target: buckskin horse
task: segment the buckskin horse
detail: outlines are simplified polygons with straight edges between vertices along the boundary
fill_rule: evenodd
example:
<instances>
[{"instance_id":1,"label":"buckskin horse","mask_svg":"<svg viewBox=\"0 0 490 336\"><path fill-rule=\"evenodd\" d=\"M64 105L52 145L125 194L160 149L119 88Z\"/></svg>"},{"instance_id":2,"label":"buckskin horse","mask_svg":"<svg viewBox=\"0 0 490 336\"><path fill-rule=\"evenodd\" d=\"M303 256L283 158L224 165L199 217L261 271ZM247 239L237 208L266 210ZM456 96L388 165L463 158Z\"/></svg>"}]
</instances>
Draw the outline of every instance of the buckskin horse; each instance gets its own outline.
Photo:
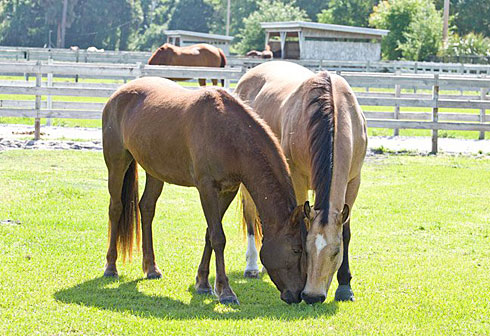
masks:
<instances>
[{"instance_id":1,"label":"buckskin horse","mask_svg":"<svg viewBox=\"0 0 490 336\"><path fill-rule=\"evenodd\" d=\"M153 53L148 62L149 65L191 66L200 67L225 67L227 62L225 54L221 49L208 44L198 44L184 47L180 47L167 43L166 43L161 46ZM206 79L199 79L199 86L206 86ZM217 79L212 79L213 86L217 85ZM171 80L187 80L183 79L175 78ZM224 81L222 78L221 83L224 87Z\"/></svg>"},{"instance_id":2,"label":"buckskin horse","mask_svg":"<svg viewBox=\"0 0 490 336\"><path fill-rule=\"evenodd\" d=\"M121 87L110 98L103 110L103 152L109 175L108 186L110 195L109 218L109 245L104 276L117 276L116 262L118 251L130 257L135 235L138 241L140 226L142 231L143 270L148 278L160 278L162 274L155 262L152 238L152 224L156 203L165 182L197 188L207 223L204 252L198 269L195 286L197 293L213 293L208 280L210 259L213 249L216 256L216 271L215 292L221 303L228 304L238 303L237 297L231 288L225 272L224 251L226 241L222 226L222 218L242 183L246 186L255 202L263 222L263 246L260 253L261 259L272 280L281 293L281 299L289 303L301 302L300 295L306 280L304 244L306 240L306 210L297 204L288 167L278 142L267 125L251 110L223 89L214 88L195 90L185 89L173 82L162 78L147 77L135 80ZM146 185L141 199L138 204L137 163L146 171ZM139 211L141 215L141 225L139 225Z\"/></svg>"},{"instance_id":3,"label":"buckskin horse","mask_svg":"<svg viewBox=\"0 0 490 336\"><path fill-rule=\"evenodd\" d=\"M334 298L340 301L355 300L350 283L352 277L349 266L348 253L350 237L350 213L359 189L361 169L366 152L367 140L365 118L352 90L342 77L324 71L316 74L297 64L281 61L262 63L248 72L240 79L235 92L246 102L266 121L278 138L288 161L298 204L308 200L308 190L313 189L315 194L314 210L307 238L307 282L301 297L308 303L320 302L324 301L334 274L338 270L337 277L339 285ZM256 250L254 242L254 227L260 222L254 210L253 203L245 189L242 193L244 217L248 233L247 264L245 276L258 277Z\"/></svg>"}]
</instances>

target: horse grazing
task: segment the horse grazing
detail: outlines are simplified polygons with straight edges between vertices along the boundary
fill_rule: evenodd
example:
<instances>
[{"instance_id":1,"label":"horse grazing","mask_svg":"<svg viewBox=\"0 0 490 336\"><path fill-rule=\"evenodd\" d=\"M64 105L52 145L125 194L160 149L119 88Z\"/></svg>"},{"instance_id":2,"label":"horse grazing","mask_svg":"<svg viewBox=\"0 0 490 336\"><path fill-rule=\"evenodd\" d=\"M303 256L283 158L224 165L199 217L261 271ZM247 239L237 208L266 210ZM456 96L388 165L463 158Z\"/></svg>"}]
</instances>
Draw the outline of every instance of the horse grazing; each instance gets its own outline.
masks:
<instances>
[{"instance_id":1,"label":"horse grazing","mask_svg":"<svg viewBox=\"0 0 490 336\"><path fill-rule=\"evenodd\" d=\"M349 267L348 252L350 237L350 211L355 201L360 183L360 175L367 144L366 121L351 88L342 77L324 72L314 73L303 67L293 63L281 61L263 63L248 72L239 81L236 92L243 100L250 103L252 107L270 126L279 139L289 165L298 203L305 202L308 197L308 190L313 189L315 193L315 201L312 219L307 238L307 282L301 297L308 303L320 302L324 301L334 274L338 270L337 277L339 285L335 295L336 300L353 300L354 296L350 285L351 275ZM248 228L248 240L246 276L258 276L258 270L254 240L254 223L259 223L254 212L253 201L245 191L243 197L244 219Z\"/></svg>"},{"instance_id":2,"label":"horse grazing","mask_svg":"<svg viewBox=\"0 0 490 336\"><path fill-rule=\"evenodd\" d=\"M148 62L149 65L160 65L183 66L208 67L225 67L227 62L225 54L221 49L208 44L198 44L184 47L180 47L167 43L165 43L153 53ZM206 79L199 79L199 86L206 86ZM217 85L217 79L212 79L213 86ZM175 78L171 80L188 80L184 79ZM221 83L224 87L224 81L222 78Z\"/></svg>"},{"instance_id":3,"label":"horse grazing","mask_svg":"<svg viewBox=\"0 0 490 336\"><path fill-rule=\"evenodd\" d=\"M103 152L109 175L108 185L110 195L109 218L109 245L104 276L117 276L116 262L118 250L124 255L131 254L135 232L137 239L140 228L137 213L141 212L143 270L148 278L160 278L162 274L155 262L151 229L156 203L165 182L197 187L207 224L204 252L198 270L195 286L197 293L213 293L208 280L210 259L213 249L216 255L216 270L215 293L223 304L239 303L230 286L225 272L224 251L226 241L222 226L222 218L242 183L249 189L263 221L263 247L260 253L262 262L281 293L281 298L288 303L296 303L302 301L300 295L306 280L304 244L306 240L305 214L303 207L297 206L289 170L277 140L268 127L255 113L223 89L188 90L167 79L147 77L132 81L118 89L106 103L103 113ZM146 171L146 187L138 205L137 163Z\"/></svg>"}]
</instances>

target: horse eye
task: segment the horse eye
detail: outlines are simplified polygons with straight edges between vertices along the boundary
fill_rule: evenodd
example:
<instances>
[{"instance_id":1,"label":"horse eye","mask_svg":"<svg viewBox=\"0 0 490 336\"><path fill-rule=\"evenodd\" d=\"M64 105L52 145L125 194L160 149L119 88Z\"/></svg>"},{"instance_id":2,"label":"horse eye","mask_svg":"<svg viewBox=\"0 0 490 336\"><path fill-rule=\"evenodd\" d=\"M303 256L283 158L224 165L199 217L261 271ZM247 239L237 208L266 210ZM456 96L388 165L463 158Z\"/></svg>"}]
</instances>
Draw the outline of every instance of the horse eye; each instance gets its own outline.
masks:
<instances>
[{"instance_id":1,"label":"horse eye","mask_svg":"<svg viewBox=\"0 0 490 336\"><path fill-rule=\"evenodd\" d=\"M297 248L293 248L293 252L296 254L298 254L302 253L302 249Z\"/></svg>"}]
</instances>

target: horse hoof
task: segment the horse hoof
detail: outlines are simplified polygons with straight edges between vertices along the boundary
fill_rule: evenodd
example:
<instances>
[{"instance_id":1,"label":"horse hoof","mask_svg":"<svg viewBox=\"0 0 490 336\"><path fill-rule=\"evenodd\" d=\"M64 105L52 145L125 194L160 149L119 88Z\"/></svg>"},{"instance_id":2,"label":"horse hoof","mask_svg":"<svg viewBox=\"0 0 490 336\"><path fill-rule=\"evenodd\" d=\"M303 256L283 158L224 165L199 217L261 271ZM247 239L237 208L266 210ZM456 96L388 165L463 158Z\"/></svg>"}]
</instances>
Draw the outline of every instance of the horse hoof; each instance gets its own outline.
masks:
<instances>
[{"instance_id":1,"label":"horse hoof","mask_svg":"<svg viewBox=\"0 0 490 336\"><path fill-rule=\"evenodd\" d=\"M106 269L104 272L103 276L105 277L109 277L116 278L118 277L118 274L116 270L114 270Z\"/></svg>"},{"instance_id":2,"label":"horse hoof","mask_svg":"<svg viewBox=\"0 0 490 336\"><path fill-rule=\"evenodd\" d=\"M150 272L152 273L148 273L146 278L149 280L158 279L162 278L162 274L159 272Z\"/></svg>"},{"instance_id":3,"label":"horse hoof","mask_svg":"<svg viewBox=\"0 0 490 336\"><path fill-rule=\"evenodd\" d=\"M258 279L260 275L260 274L259 270L245 270L244 275L245 278L253 278Z\"/></svg>"},{"instance_id":4,"label":"horse hoof","mask_svg":"<svg viewBox=\"0 0 490 336\"><path fill-rule=\"evenodd\" d=\"M200 295L214 295L214 291L210 288L205 288L197 287L196 289L196 293Z\"/></svg>"},{"instance_id":5,"label":"horse hoof","mask_svg":"<svg viewBox=\"0 0 490 336\"><path fill-rule=\"evenodd\" d=\"M222 304L227 305L231 305L236 304L234 305L239 305L239 302L236 296L225 296L227 297L223 297L219 298L219 302Z\"/></svg>"},{"instance_id":6,"label":"horse hoof","mask_svg":"<svg viewBox=\"0 0 490 336\"><path fill-rule=\"evenodd\" d=\"M335 293L335 301L355 301L354 294L352 290L350 285L339 285L339 286Z\"/></svg>"}]
</instances>

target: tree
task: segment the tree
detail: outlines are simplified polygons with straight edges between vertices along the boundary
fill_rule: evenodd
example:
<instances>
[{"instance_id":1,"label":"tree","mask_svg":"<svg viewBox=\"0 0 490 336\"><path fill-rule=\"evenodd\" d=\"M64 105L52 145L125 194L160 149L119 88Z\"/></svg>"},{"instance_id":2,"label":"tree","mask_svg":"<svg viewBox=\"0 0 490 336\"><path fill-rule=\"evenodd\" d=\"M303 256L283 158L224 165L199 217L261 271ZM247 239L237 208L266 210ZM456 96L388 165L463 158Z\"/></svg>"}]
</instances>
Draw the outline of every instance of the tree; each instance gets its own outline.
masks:
<instances>
[{"instance_id":1,"label":"tree","mask_svg":"<svg viewBox=\"0 0 490 336\"><path fill-rule=\"evenodd\" d=\"M382 50L384 58L393 59L398 59L403 58L411 60L425 60L430 56L436 54L440 47L442 36L442 14L436 10L434 5L431 0L387 0L374 7L374 10L370 17L370 24L377 28L390 30L390 33L382 40Z\"/></svg>"},{"instance_id":2,"label":"tree","mask_svg":"<svg viewBox=\"0 0 490 336\"><path fill-rule=\"evenodd\" d=\"M453 16L452 22L454 26L454 30L461 36L471 33L471 32L480 33L486 36L490 36L490 1L486 0L450 0L450 15ZM435 5L438 10L443 8L444 0L435 0Z\"/></svg>"},{"instance_id":3,"label":"tree","mask_svg":"<svg viewBox=\"0 0 490 336\"><path fill-rule=\"evenodd\" d=\"M176 0L142 0L143 23L138 33L130 43L130 48L134 50L154 50L164 43L165 43L166 39L164 32L168 27L168 23L173 12Z\"/></svg>"},{"instance_id":4,"label":"tree","mask_svg":"<svg viewBox=\"0 0 490 336\"><path fill-rule=\"evenodd\" d=\"M258 9L258 0L232 0L230 8L231 15L230 18L230 35L235 37L234 43L238 41L237 35L244 26L244 19L248 17L250 14ZM217 34L225 34L227 4L227 0L206 0L214 7L214 14L209 23L210 31Z\"/></svg>"},{"instance_id":5,"label":"tree","mask_svg":"<svg viewBox=\"0 0 490 336\"><path fill-rule=\"evenodd\" d=\"M168 26L169 29L185 30L208 33L209 31L209 19L214 15L214 10L212 6L202 0L180 0L177 4L170 19Z\"/></svg>"},{"instance_id":6,"label":"tree","mask_svg":"<svg viewBox=\"0 0 490 336\"><path fill-rule=\"evenodd\" d=\"M305 10L308 16L311 20L315 20L317 17L318 13L327 8L333 3L334 3L338 0L332 0L328 1L322 0L297 0L292 2L296 4L301 9Z\"/></svg>"},{"instance_id":7,"label":"tree","mask_svg":"<svg viewBox=\"0 0 490 336\"><path fill-rule=\"evenodd\" d=\"M75 7L75 12L77 16L71 27L67 30L66 37L67 45L76 45L82 48L86 48L90 46L95 46L99 48L126 50L133 35L137 32L142 21L142 13L139 1L133 0L108 0L104 1L96 0L80 0Z\"/></svg>"},{"instance_id":8,"label":"tree","mask_svg":"<svg viewBox=\"0 0 490 336\"><path fill-rule=\"evenodd\" d=\"M239 36L242 40L236 45L236 49L241 53L244 54L248 51L254 49L263 49L265 42L265 34L260 25L261 22L292 21L309 21L308 17L305 11L290 4L285 4L281 2L277 2L268 0L261 0L258 5L258 10L254 12L244 20L245 26L240 32Z\"/></svg>"},{"instance_id":9,"label":"tree","mask_svg":"<svg viewBox=\"0 0 490 336\"><path fill-rule=\"evenodd\" d=\"M318 22L355 26L367 27L369 24L369 17L373 10L373 7L378 4L379 0L331 0L328 5L328 8L321 11L317 16Z\"/></svg>"}]
</instances>

